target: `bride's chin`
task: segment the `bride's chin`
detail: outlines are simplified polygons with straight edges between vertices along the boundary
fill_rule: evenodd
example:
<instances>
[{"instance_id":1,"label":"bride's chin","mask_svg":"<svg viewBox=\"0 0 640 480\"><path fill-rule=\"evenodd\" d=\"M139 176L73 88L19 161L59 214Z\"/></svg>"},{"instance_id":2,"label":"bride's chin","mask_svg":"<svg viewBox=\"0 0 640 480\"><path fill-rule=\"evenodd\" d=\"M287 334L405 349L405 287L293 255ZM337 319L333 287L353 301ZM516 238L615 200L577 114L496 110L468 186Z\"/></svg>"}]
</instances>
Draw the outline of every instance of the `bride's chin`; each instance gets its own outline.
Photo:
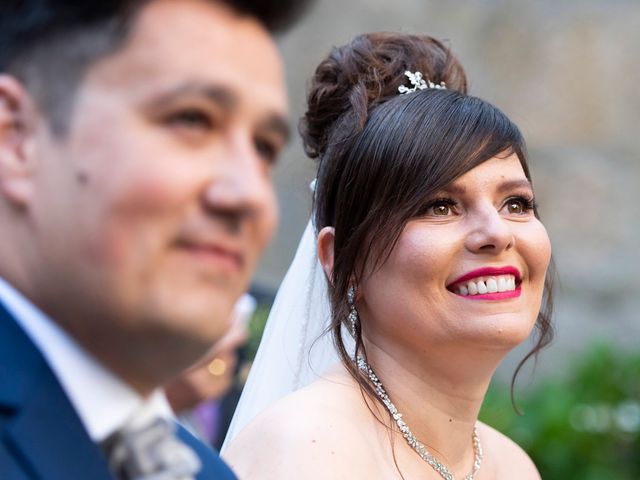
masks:
<instances>
[{"instance_id":1,"label":"bride's chin","mask_svg":"<svg viewBox=\"0 0 640 480\"><path fill-rule=\"evenodd\" d=\"M452 342L495 352L502 352L506 355L510 351L518 346L527 340L532 332L533 324L525 322L499 322L499 323L487 326L462 333Z\"/></svg>"},{"instance_id":2,"label":"bride's chin","mask_svg":"<svg viewBox=\"0 0 640 480\"><path fill-rule=\"evenodd\" d=\"M485 351L495 355L505 355L528 339L535 325L535 320L506 314L487 317L457 317L455 324L451 324L447 327L421 334L418 342L407 339L417 351L416 354L423 350L430 358L434 352L442 352L447 355L465 356L468 352L470 358Z\"/></svg>"}]
</instances>

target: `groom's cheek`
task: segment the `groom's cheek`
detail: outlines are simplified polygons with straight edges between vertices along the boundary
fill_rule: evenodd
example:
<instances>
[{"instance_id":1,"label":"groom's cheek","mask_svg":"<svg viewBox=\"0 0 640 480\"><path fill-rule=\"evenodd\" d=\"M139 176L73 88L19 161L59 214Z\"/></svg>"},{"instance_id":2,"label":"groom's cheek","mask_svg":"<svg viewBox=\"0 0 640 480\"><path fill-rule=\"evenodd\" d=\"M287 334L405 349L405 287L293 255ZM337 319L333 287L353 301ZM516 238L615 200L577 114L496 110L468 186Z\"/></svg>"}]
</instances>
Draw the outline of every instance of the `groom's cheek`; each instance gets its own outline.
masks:
<instances>
[{"instance_id":1,"label":"groom's cheek","mask_svg":"<svg viewBox=\"0 0 640 480\"><path fill-rule=\"evenodd\" d=\"M274 192L271 205L270 212L269 216L267 220L266 235L265 243L263 246L263 250L272 241L276 231L279 224L280 216L279 206Z\"/></svg>"},{"instance_id":2,"label":"groom's cheek","mask_svg":"<svg viewBox=\"0 0 640 480\"><path fill-rule=\"evenodd\" d=\"M270 194L265 204L264 214L262 220L260 245L259 248L259 255L263 253L267 246L270 244L273 239L279 223L280 217L280 213L276 195L271 183L270 190Z\"/></svg>"},{"instance_id":3,"label":"groom's cheek","mask_svg":"<svg viewBox=\"0 0 640 480\"><path fill-rule=\"evenodd\" d=\"M250 221L250 225L247 225L248 238L247 239L249 244L246 269L247 283L250 283L257 267L266 249L272 242L276 233L280 218L279 208L274 190L271 184L269 186L269 194L265 197L259 210Z\"/></svg>"}]
</instances>

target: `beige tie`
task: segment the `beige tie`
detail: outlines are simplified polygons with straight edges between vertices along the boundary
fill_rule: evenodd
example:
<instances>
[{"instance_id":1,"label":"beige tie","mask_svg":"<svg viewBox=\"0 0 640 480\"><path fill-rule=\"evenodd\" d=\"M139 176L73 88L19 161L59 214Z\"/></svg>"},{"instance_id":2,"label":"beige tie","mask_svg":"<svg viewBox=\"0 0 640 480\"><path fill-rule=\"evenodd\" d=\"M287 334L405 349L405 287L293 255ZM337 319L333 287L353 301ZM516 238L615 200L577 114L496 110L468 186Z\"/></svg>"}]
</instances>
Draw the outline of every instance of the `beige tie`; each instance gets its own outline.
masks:
<instances>
[{"instance_id":1,"label":"beige tie","mask_svg":"<svg viewBox=\"0 0 640 480\"><path fill-rule=\"evenodd\" d=\"M200 460L194 451L177 437L175 423L163 418L156 418L140 426L127 425L111 436L101 445L107 456L110 469L116 478L123 480L193 480L201 467Z\"/></svg>"}]
</instances>

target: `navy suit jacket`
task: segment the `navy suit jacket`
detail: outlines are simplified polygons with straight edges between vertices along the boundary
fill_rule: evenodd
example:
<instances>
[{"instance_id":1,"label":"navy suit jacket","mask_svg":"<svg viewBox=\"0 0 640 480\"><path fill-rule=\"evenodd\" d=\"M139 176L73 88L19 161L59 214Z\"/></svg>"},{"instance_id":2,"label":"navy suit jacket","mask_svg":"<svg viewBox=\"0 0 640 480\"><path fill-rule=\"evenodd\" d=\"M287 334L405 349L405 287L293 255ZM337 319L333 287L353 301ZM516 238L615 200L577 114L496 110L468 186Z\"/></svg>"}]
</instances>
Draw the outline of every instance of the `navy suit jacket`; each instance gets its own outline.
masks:
<instances>
[{"instance_id":1,"label":"navy suit jacket","mask_svg":"<svg viewBox=\"0 0 640 480\"><path fill-rule=\"evenodd\" d=\"M112 480L106 461L99 447L92 441L59 383L42 355L0 302L0 479L5 480ZM196 479L201 480L215 479L232 480L236 478L215 453L181 427L178 434L200 457L203 467Z\"/></svg>"}]
</instances>

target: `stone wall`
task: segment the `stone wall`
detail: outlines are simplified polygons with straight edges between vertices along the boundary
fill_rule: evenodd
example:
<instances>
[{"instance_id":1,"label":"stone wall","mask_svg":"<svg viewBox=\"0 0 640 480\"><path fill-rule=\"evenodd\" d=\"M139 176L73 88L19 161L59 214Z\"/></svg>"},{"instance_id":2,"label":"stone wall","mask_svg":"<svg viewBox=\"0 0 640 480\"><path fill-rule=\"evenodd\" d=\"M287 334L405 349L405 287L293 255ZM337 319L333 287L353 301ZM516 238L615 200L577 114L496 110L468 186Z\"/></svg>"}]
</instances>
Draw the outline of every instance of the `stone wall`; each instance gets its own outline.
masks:
<instances>
[{"instance_id":1,"label":"stone wall","mask_svg":"<svg viewBox=\"0 0 640 480\"><path fill-rule=\"evenodd\" d=\"M455 1L401 0L319 0L304 21L280 40L287 66L293 116L296 120L303 113L305 85L315 66L333 45L346 43L357 33L380 30L428 33L447 40L466 68L471 81L471 93L483 97L503 109L521 127L528 141L533 175L543 219L552 239L560 283L557 299L557 340L545 357L553 359L576 350L593 338L611 338L634 347L640 338L640 181L640 3L635 0L500 1L496 0ZM280 231L259 272L256 283L275 290L292 257L309 214L308 182L315 176L312 162L305 157L297 137L275 173L282 213Z\"/></svg>"}]
</instances>

